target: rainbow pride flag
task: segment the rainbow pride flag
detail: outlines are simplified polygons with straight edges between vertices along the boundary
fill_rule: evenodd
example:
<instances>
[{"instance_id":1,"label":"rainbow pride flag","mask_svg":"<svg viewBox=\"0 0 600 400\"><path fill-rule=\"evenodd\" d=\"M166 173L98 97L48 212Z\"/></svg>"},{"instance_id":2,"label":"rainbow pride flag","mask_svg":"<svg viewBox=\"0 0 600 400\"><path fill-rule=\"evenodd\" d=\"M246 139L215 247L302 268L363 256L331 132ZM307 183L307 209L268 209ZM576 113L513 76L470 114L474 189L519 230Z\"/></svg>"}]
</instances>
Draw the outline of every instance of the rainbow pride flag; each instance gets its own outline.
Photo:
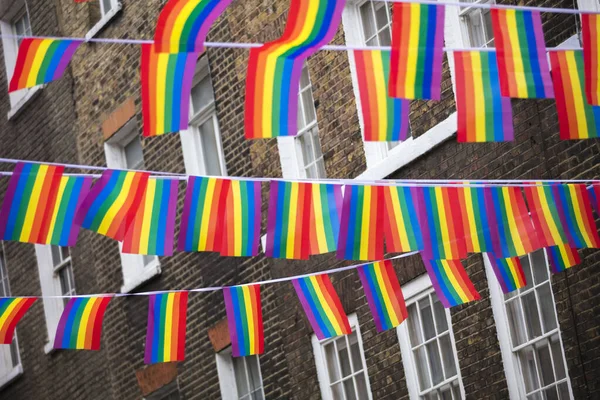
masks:
<instances>
[{"instance_id":1,"label":"rainbow pride flag","mask_svg":"<svg viewBox=\"0 0 600 400\"><path fill-rule=\"evenodd\" d=\"M470 253L478 253L492 251L493 245L491 237L490 228L486 213L484 189L478 186L465 186L457 189L465 238L466 251ZM469 182L464 183L469 184Z\"/></svg>"},{"instance_id":2,"label":"rainbow pride flag","mask_svg":"<svg viewBox=\"0 0 600 400\"><path fill-rule=\"evenodd\" d=\"M189 52L200 53L204 51L204 45L208 31L213 23L224 11L231 2L231 0L169 0L160 13L157 22L154 38L154 43L157 52L166 53Z\"/></svg>"},{"instance_id":3,"label":"rainbow pride flag","mask_svg":"<svg viewBox=\"0 0 600 400\"><path fill-rule=\"evenodd\" d=\"M492 237L493 251L494 255L499 258L508 258L516 256L521 256L534 251L540 248L535 230L531 220L520 188L516 186L509 186L507 187L488 187L484 188L487 220L490 227L490 232Z\"/></svg>"},{"instance_id":4,"label":"rainbow pride flag","mask_svg":"<svg viewBox=\"0 0 600 400\"><path fill-rule=\"evenodd\" d=\"M123 243L122 252L127 253L166 256L171 256L173 252L173 244L179 180L170 179L160 179L150 178L143 199L132 223L126 233Z\"/></svg>"},{"instance_id":5,"label":"rainbow pride flag","mask_svg":"<svg viewBox=\"0 0 600 400\"><path fill-rule=\"evenodd\" d=\"M153 45L143 43L141 55L141 72L143 131L143 136L155 136L187 129L189 120L189 110L192 82L199 53L158 53Z\"/></svg>"},{"instance_id":6,"label":"rainbow pride flag","mask_svg":"<svg viewBox=\"0 0 600 400\"><path fill-rule=\"evenodd\" d=\"M95 350L100 350L100 344L103 318L111 297L76 297L70 299L64 309L58 324L54 342L54 349L60 349Z\"/></svg>"},{"instance_id":7,"label":"rainbow pride flag","mask_svg":"<svg viewBox=\"0 0 600 400\"><path fill-rule=\"evenodd\" d=\"M564 271L569 268L578 264L581 263L581 259L578 250L568 245L559 245L557 246L551 246L545 249L546 251L551 269L553 273L558 273Z\"/></svg>"},{"instance_id":8,"label":"rainbow pride flag","mask_svg":"<svg viewBox=\"0 0 600 400\"><path fill-rule=\"evenodd\" d=\"M546 52L540 12L523 10L491 8L491 13L495 44L497 49L497 53L501 92L503 96L517 98L554 98Z\"/></svg>"},{"instance_id":9,"label":"rainbow pride flag","mask_svg":"<svg viewBox=\"0 0 600 400\"><path fill-rule=\"evenodd\" d=\"M364 141L403 141L408 137L409 129L409 118L410 104L409 100L393 98L388 96L388 84L390 72L390 52L375 50L357 50L353 51L357 74Z\"/></svg>"},{"instance_id":10,"label":"rainbow pride flag","mask_svg":"<svg viewBox=\"0 0 600 400\"><path fill-rule=\"evenodd\" d=\"M61 185L61 180L63 176L64 167L51 165L26 163L18 162L10 179L0 212L0 239L5 240L11 240L23 242L44 244L47 240L53 220L54 208Z\"/></svg>"},{"instance_id":11,"label":"rainbow pride flag","mask_svg":"<svg viewBox=\"0 0 600 400\"><path fill-rule=\"evenodd\" d=\"M261 207L262 203L261 198L261 183L257 181L253 181L231 180L230 186L227 194L226 203L224 214L223 233L223 240L220 250L222 256L256 256L258 253L261 225Z\"/></svg>"},{"instance_id":12,"label":"rainbow pride flag","mask_svg":"<svg viewBox=\"0 0 600 400\"><path fill-rule=\"evenodd\" d=\"M165 362L183 361L185 352L186 319L188 296L188 292L173 292L167 293L153 294L149 296L149 305L148 318L144 364L151 364Z\"/></svg>"},{"instance_id":13,"label":"rainbow pride flag","mask_svg":"<svg viewBox=\"0 0 600 400\"><path fill-rule=\"evenodd\" d=\"M458 51L454 53L456 88L456 105L458 116L458 129L457 134L458 142L495 142L512 141L514 137L511 100L501 95L496 55L496 52Z\"/></svg>"},{"instance_id":14,"label":"rainbow pride flag","mask_svg":"<svg viewBox=\"0 0 600 400\"><path fill-rule=\"evenodd\" d=\"M346 185L345 189L338 247L337 252L337 258L351 260L377 260L383 258L384 203L383 188L378 186Z\"/></svg>"},{"instance_id":15,"label":"rainbow pride flag","mask_svg":"<svg viewBox=\"0 0 600 400\"><path fill-rule=\"evenodd\" d=\"M464 228L458 188L454 187L416 187L417 212L424 243L423 253L425 259L459 259L467 257Z\"/></svg>"},{"instance_id":16,"label":"rainbow pride flag","mask_svg":"<svg viewBox=\"0 0 600 400\"><path fill-rule=\"evenodd\" d=\"M522 266L521 261L519 257L503 258L497 258L492 254L488 254L488 258L493 271L504 293L508 293L526 286L527 284L525 275Z\"/></svg>"},{"instance_id":17,"label":"rainbow pride flag","mask_svg":"<svg viewBox=\"0 0 600 400\"><path fill-rule=\"evenodd\" d=\"M600 243L596 223L593 217L591 204L588 192L584 184L558 184L552 186L552 193L555 204L556 203L563 229L567 237L567 242L571 247L578 248L600 248Z\"/></svg>"},{"instance_id":18,"label":"rainbow pride flag","mask_svg":"<svg viewBox=\"0 0 600 400\"><path fill-rule=\"evenodd\" d=\"M309 236L310 224L310 194L310 184L306 183L277 181L270 181L270 197L269 201L266 246L265 253L267 257L295 259L307 259L310 252L310 240Z\"/></svg>"},{"instance_id":19,"label":"rainbow pride flag","mask_svg":"<svg viewBox=\"0 0 600 400\"><path fill-rule=\"evenodd\" d=\"M591 203L595 211L597 216L600 216L600 184L594 184L589 187L588 188L588 192Z\"/></svg>"},{"instance_id":20,"label":"rainbow pride flag","mask_svg":"<svg viewBox=\"0 0 600 400\"><path fill-rule=\"evenodd\" d=\"M0 299L0 344L10 344L13 340L14 332L17 324L32 305L36 299L35 297L30 298L20 297L4 297Z\"/></svg>"},{"instance_id":21,"label":"rainbow pride flag","mask_svg":"<svg viewBox=\"0 0 600 400\"><path fill-rule=\"evenodd\" d=\"M413 3L393 3L393 10L391 54L391 72L389 82L389 96L407 99L429 99L440 100L444 37L445 6Z\"/></svg>"},{"instance_id":22,"label":"rainbow pride flag","mask_svg":"<svg viewBox=\"0 0 600 400\"><path fill-rule=\"evenodd\" d=\"M321 254L336 251L338 244L342 205L342 191L340 185L326 184L318 184L314 183L309 185L311 189L310 210L310 225L309 236L310 248L309 253L312 255Z\"/></svg>"},{"instance_id":23,"label":"rainbow pride flag","mask_svg":"<svg viewBox=\"0 0 600 400\"><path fill-rule=\"evenodd\" d=\"M295 279L292 282L303 308L318 339L321 340L341 335L351 334L351 330L347 316L343 308L340 300L327 274L321 274Z\"/></svg>"},{"instance_id":24,"label":"rainbow pride flag","mask_svg":"<svg viewBox=\"0 0 600 400\"><path fill-rule=\"evenodd\" d=\"M92 188L83 201L75 216L75 223L85 228L120 241L124 239L127 230L133 221L136 213L142 202L149 178L149 173L120 170L105 170L100 179Z\"/></svg>"},{"instance_id":25,"label":"rainbow pride flag","mask_svg":"<svg viewBox=\"0 0 600 400\"><path fill-rule=\"evenodd\" d=\"M236 357L260 354L264 353L264 338L262 312L260 294L260 285L248 285L244 286L239 286L227 287L223 289L229 331L232 349L232 355Z\"/></svg>"},{"instance_id":26,"label":"rainbow pride flag","mask_svg":"<svg viewBox=\"0 0 600 400\"><path fill-rule=\"evenodd\" d=\"M600 32L600 15L596 14L581 14L582 28L581 32L583 49L585 82L585 91L588 105L600 106L600 42L599 38Z\"/></svg>"},{"instance_id":27,"label":"rainbow pride flag","mask_svg":"<svg viewBox=\"0 0 600 400\"><path fill-rule=\"evenodd\" d=\"M295 136L297 132L297 108L300 79L304 61L332 39L338 28L346 0L291 0L285 30L281 38L250 51L246 84L245 111L245 134L247 139L270 138L281 136Z\"/></svg>"},{"instance_id":28,"label":"rainbow pride flag","mask_svg":"<svg viewBox=\"0 0 600 400\"><path fill-rule=\"evenodd\" d=\"M385 202L384 232L386 244L387 252L398 253L423 250L424 245L417 214L416 193L416 188L400 186L386 186L382 188L384 196Z\"/></svg>"},{"instance_id":29,"label":"rainbow pride flag","mask_svg":"<svg viewBox=\"0 0 600 400\"><path fill-rule=\"evenodd\" d=\"M444 306L448 308L476 300L480 300L480 295L469 278L460 260L447 260L443 259L433 260L423 259L426 269L438 297Z\"/></svg>"},{"instance_id":30,"label":"rainbow pride flag","mask_svg":"<svg viewBox=\"0 0 600 400\"><path fill-rule=\"evenodd\" d=\"M44 84L61 78L73 55L78 47L84 41L68 40L42 39L24 38L20 43L14 71L9 86L9 92Z\"/></svg>"},{"instance_id":31,"label":"rainbow pride flag","mask_svg":"<svg viewBox=\"0 0 600 400\"><path fill-rule=\"evenodd\" d=\"M367 264L358 268L358 271L368 303L376 325L378 333L395 327L401 324L408 316L407 310L401 288L396 275L392 264L390 260Z\"/></svg>"},{"instance_id":32,"label":"rainbow pride flag","mask_svg":"<svg viewBox=\"0 0 600 400\"><path fill-rule=\"evenodd\" d=\"M552 186L543 184L539 181L536 186L526 186L524 189L531 216L539 241L540 246L546 247L568 243L568 238L562 223L561 218L562 209L559 209L559 204L555 201Z\"/></svg>"},{"instance_id":33,"label":"rainbow pride flag","mask_svg":"<svg viewBox=\"0 0 600 400\"><path fill-rule=\"evenodd\" d=\"M584 89L584 60L581 51L552 51L550 56L554 89L556 96L556 105L559 122L560 136L561 140L595 138L600 137L600 106L591 106L586 100Z\"/></svg>"},{"instance_id":34,"label":"rainbow pride flag","mask_svg":"<svg viewBox=\"0 0 600 400\"><path fill-rule=\"evenodd\" d=\"M222 240L222 226L225 214L226 202L231 180L225 179L189 176L188 180L178 242L178 250L187 252L198 251L220 251Z\"/></svg>"}]
</instances>

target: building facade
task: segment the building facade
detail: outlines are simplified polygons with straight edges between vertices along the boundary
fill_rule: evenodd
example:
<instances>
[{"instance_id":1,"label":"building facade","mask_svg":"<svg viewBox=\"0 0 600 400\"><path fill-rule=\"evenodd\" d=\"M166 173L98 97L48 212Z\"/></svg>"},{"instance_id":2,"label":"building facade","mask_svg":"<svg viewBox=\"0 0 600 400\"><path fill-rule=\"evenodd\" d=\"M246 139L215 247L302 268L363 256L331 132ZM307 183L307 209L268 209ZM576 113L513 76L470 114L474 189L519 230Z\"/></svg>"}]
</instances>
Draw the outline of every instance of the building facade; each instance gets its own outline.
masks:
<instances>
[{"instance_id":1,"label":"building facade","mask_svg":"<svg viewBox=\"0 0 600 400\"><path fill-rule=\"evenodd\" d=\"M310 399L590 399L600 397L600 274L600 251L583 250L581 265L551 276L543 250L522 258L529 286L511 295L503 295L485 257L472 254L464 264L482 299L447 310L440 305L419 256L393 261L408 305L409 319L396 329L377 334L356 271L330 275L352 325L352 334L324 341L317 340L289 282L261 287L266 351L259 357L232 358L221 292L189 295L186 359L184 363L147 366L143 363L148 298L139 295L112 300L104 320L100 352L53 350L51 346L64 303L61 299L39 299L19 324L14 344L0 348L0 399ZM300 84L300 129L298 137L248 141L244 138L243 125L247 49L210 48L199 58L190 99L190 129L179 134L143 139L139 73L140 45L91 43L80 46L62 80L7 95L19 43L13 35L151 39L163 0L90 0L84 4L68 0L0 0L0 21L3 61L0 66L0 157L204 175L304 178L575 179L600 177L600 144L597 140L559 141L556 109L553 100L513 100L515 139L514 143L456 144L456 110L454 101L452 53L445 58L441 102L414 101L411 105L411 138L401 143L363 143L355 67L351 52L321 51L307 61ZM77 246L71 249L0 241L0 295L49 295L147 291L237 284L331 269L342 265L332 254L314 257L309 261L228 258L209 253L177 253L172 257L150 257L121 254L117 241L83 230ZM288 1L234 1L212 27L207 40L225 42L266 42L280 37L286 22ZM390 44L391 11L384 2L348 0L334 44L377 46ZM445 46L458 48L493 46L489 13L483 9L446 7ZM579 19L574 15L542 14L547 46L579 45ZM574 0L530 1L519 4L573 8ZM578 0L578 7L600 11L598 0ZM263 211L266 216L267 186L263 185ZM180 193L177 222L181 217L183 197ZM5 191L7 179L0 179L0 194Z\"/></svg>"}]
</instances>

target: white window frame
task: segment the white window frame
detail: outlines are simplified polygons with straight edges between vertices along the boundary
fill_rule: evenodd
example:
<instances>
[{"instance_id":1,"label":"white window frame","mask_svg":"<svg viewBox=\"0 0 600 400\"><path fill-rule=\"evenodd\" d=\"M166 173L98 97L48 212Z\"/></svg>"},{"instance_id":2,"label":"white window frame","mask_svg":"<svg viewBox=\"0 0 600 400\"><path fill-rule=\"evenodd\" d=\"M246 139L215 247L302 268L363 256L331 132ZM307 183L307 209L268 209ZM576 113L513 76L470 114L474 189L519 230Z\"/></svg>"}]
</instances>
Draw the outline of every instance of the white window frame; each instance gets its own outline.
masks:
<instances>
[{"instance_id":1,"label":"white window frame","mask_svg":"<svg viewBox=\"0 0 600 400\"><path fill-rule=\"evenodd\" d=\"M407 320L396 328L402 356L402 360L410 399L419 399L419 387L417 367L416 367L410 340ZM430 279L427 274L424 274L402 286L402 291L405 297L407 306L427 296L431 293L435 293ZM457 363L457 377L462 398L466 399L462 378L453 330L451 314L449 309L445 308L448 324L449 335L455 359Z\"/></svg>"},{"instance_id":2,"label":"white window frame","mask_svg":"<svg viewBox=\"0 0 600 400\"><path fill-rule=\"evenodd\" d=\"M184 159L184 163L186 174L198 176L207 175L204 159L204 151L198 126L212 119L213 123L215 138L218 150L218 157L223 176L227 176L227 170L222 143L219 123L216 108L216 101L214 101L200 110L194 115L194 111L192 101L190 96L190 111L189 128L185 130L180 131L180 137ZM212 83L208 61L208 57L205 55L199 58L197 64L192 86L193 87L203 79L209 77L214 98L214 87Z\"/></svg>"},{"instance_id":3,"label":"white window frame","mask_svg":"<svg viewBox=\"0 0 600 400\"><path fill-rule=\"evenodd\" d=\"M526 399L524 380L520 372L518 356L513 350L511 342L509 322L504 300L504 294L496 277L491 266L488 255L484 253L483 255L485 271L489 289L492 309L502 356L503 363L509 391L509 397L511 400ZM537 338L519 345L519 348L524 347L532 343L539 341L541 337L548 337L558 333L562 353L565 364L564 366L570 395L573 400L573 395L570 377L565 355L560 326L557 316L557 328ZM549 265L546 250L544 249L544 254L548 271L552 300L556 314L556 304L551 282L552 274ZM539 309L537 314L541 315Z\"/></svg>"},{"instance_id":4,"label":"white window frame","mask_svg":"<svg viewBox=\"0 0 600 400\"><path fill-rule=\"evenodd\" d=\"M122 9L122 3L117 0L110 0L112 5L111 9L106 13L103 8L102 0L95 0L99 2L99 6L101 17L99 21L86 33L85 38L88 39L95 37Z\"/></svg>"},{"instance_id":5,"label":"white window frame","mask_svg":"<svg viewBox=\"0 0 600 400\"><path fill-rule=\"evenodd\" d=\"M6 345L0 346L0 389L11 382L23 373L23 369L21 359L18 343L18 338L17 333L15 330L13 341L10 345ZM0 263L3 263L7 276L3 276L3 273L0 269L0 278L6 279L7 285L7 293L3 294L6 296L10 296L10 284L8 274L8 268L6 259L6 255L4 247L4 242L0 242ZM17 359L15 364L13 367L13 356L11 350L11 346L15 346L16 351L15 351Z\"/></svg>"},{"instance_id":6,"label":"white window frame","mask_svg":"<svg viewBox=\"0 0 600 400\"><path fill-rule=\"evenodd\" d=\"M234 368L231 345L229 347L215 354L221 395L222 400L237 400L239 399ZM260 364L260 358L258 355L248 356L249 357L256 357L258 362L262 394L263 399L265 398L264 389L264 384L262 376L262 370ZM249 379L249 375L246 370L246 378ZM247 368L246 363L245 366Z\"/></svg>"},{"instance_id":7,"label":"white window frame","mask_svg":"<svg viewBox=\"0 0 600 400\"><path fill-rule=\"evenodd\" d=\"M119 243L119 251L121 259L123 278L123 285L121 288L121 293L127 293L161 273L161 268L159 259L156 255L149 263L145 264L145 258L150 256L131 254L126 254L121 251L122 243ZM104 143L104 148L108 167L116 169L127 169L127 165L124 147L135 138L138 133L135 119L131 119L114 135L109 140Z\"/></svg>"},{"instance_id":8,"label":"white window frame","mask_svg":"<svg viewBox=\"0 0 600 400\"><path fill-rule=\"evenodd\" d=\"M330 382L326 364L326 357L324 353L324 346L328 343L340 337L336 337L320 341L314 333L311 338L311 339L317 372L321 395L324 400L333 400L333 396L331 390ZM358 342L361 358L364 367L362 373L364 373L366 387L368 395L368 399L360 399L363 400L372 400L372 395L367 365L365 357L360 328L356 313L348 315L349 323L352 331L356 331L356 335Z\"/></svg>"}]
</instances>

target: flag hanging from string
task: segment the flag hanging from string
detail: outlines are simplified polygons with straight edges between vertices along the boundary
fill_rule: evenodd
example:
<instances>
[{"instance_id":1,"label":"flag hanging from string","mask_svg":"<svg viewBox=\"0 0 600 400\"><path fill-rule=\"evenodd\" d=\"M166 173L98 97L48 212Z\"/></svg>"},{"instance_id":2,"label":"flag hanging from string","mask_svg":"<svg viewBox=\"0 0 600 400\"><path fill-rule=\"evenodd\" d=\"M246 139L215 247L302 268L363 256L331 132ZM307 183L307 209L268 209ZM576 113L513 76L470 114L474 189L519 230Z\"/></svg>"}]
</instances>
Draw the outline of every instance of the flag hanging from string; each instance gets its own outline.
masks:
<instances>
[{"instance_id":1,"label":"flag hanging from string","mask_svg":"<svg viewBox=\"0 0 600 400\"><path fill-rule=\"evenodd\" d=\"M232 353L234 357L246 356L260 354L264 353L264 338L262 312L260 293L260 285L246 285L242 286L225 287L223 291L225 301L229 332L231 341Z\"/></svg>"},{"instance_id":2,"label":"flag hanging from string","mask_svg":"<svg viewBox=\"0 0 600 400\"><path fill-rule=\"evenodd\" d=\"M527 284L525 275L522 266L521 261L519 257L503 258L497 258L492 254L488 254L488 258L493 271L502 289L503 293L508 293L526 286Z\"/></svg>"},{"instance_id":3,"label":"flag hanging from string","mask_svg":"<svg viewBox=\"0 0 600 400\"><path fill-rule=\"evenodd\" d=\"M426 269L438 297L444 306L448 308L476 300L480 300L480 295L469 278L460 260L430 260L423 258Z\"/></svg>"},{"instance_id":4,"label":"flag hanging from string","mask_svg":"<svg viewBox=\"0 0 600 400\"><path fill-rule=\"evenodd\" d=\"M100 344L103 320L106 309L112 297L104 296L106 297L80 297L70 298L63 311L58 325L55 337L54 344L55 349L100 350Z\"/></svg>"},{"instance_id":5,"label":"flag hanging from string","mask_svg":"<svg viewBox=\"0 0 600 400\"><path fill-rule=\"evenodd\" d=\"M386 186L382 188L385 200L385 207L384 230L386 246L386 250L393 253L398 252L400 253L421 250L424 248L422 236L417 214L416 193L416 188L412 188L404 186Z\"/></svg>"},{"instance_id":6,"label":"flag hanging from string","mask_svg":"<svg viewBox=\"0 0 600 400\"><path fill-rule=\"evenodd\" d=\"M261 185L260 181L240 180L232 179L227 194L222 231L223 231L223 240L220 250L222 256L254 256L258 255L258 251L261 226L261 208L262 204L261 193Z\"/></svg>"},{"instance_id":7,"label":"flag hanging from string","mask_svg":"<svg viewBox=\"0 0 600 400\"><path fill-rule=\"evenodd\" d=\"M586 103L595 106L600 106L600 19L600 15L596 14L581 14L582 28L581 34L583 51L583 58L585 82Z\"/></svg>"},{"instance_id":8,"label":"flag hanging from string","mask_svg":"<svg viewBox=\"0 0 600 400\"><path fill-rule=\"evenodd\" d=\"M487 219L484 188L477 186L464 186L457 189L458 196L465 238L466 251L470 253L475 253L488 252L493 250L493 245L490 230L491 228Z\"/></svg>"},{"instance_id":9,"label":"flag hanging from string","mask_svg":"<svg viewBox=\"0 0 600 400\"><path fill-rule=\"evenodd\" d=\"M164 362L183 361L185 353L186 321L187 312L188 292L173 292L171 293L165 293L153 294L149 296L148 322L147 327L144 364L151 364Z\"/></svg>"},{"instance_id":10,"label":"flag hanging from string","mask_svg":"<svg viewBox=\"0 0 600 400\"><path fill-rule=\"evenodd\" d=\"M5 297L0 299L0 344L8 344L12 343L16 326L35 301L36 297Z\"/></svg>"},{"instance_id":11,"label":"flag hanging from string","mask_svg":"<svg viewBox=\"0 0 600 400\"><path fill-rule=\"evenodd\" d=\"M558 273L564 271L569 268L578 264L581 263L581 258L576 248L574 248L567 244L563 244L565 245L551 246L546 249L549 262L551 269L553 273Z\"/></svg>"},{"instance_id":12,"label":"flag hanging from string","mask_svg":"<svg viewBox=\"0 0 600 400\"><path fill-rule=\"evenodd\" d=\"M330 252L336 251L338 244L342 206L342 190L341 185L312 183L310 186L311 190L310 207L310 229L309 233L310 251L310 255L322 254Z\"/></svg>"}]
</instances>

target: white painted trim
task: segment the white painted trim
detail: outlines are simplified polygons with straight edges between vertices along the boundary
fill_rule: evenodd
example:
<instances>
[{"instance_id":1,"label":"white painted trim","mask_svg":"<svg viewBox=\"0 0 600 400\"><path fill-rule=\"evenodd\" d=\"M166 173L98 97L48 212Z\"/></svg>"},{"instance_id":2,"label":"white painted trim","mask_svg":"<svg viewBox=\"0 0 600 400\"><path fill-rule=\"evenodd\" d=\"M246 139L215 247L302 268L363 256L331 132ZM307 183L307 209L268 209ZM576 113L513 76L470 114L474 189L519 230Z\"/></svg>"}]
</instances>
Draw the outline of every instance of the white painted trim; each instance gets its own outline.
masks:
<instances>
[{"instance_id":1,"label":"white painted trim","mask_svg":"<svg viewBox=\"0 0 600 400\"><path fill-rule=\"evenodd\" d=\"M12 105L11 109L7 112L7 119L10 120L14 119L24 110L26 106L36 98L41 93L42 89L46 87L46 84L41 85L26 89L20 89L24 94L17 102L16 104Z\"/></svg>"},{"instance_id":2,"label":"white painted trim","mask_svg":"<svg viewBox=\"0 0 600 400\"><path fill-rule=\"evenodd\" d=\"M50 296L61 295L62 293L59 279L54 272L54 267L52 259L51 245L40 245L36 244L35 247L42 296ZM62 298L52 298L44 297L42 300L44 308L48 340L44 347L45 354L49 354L52 350L57 327L64 308L64 303Z\"/></svg>"},{"instance_id":3,"label":"white painted trim","mask_svg":"<svg viewBox=\"0 0 600 400\"><path fill-rule=\"evenodd\" d=\"M13 367L12 371L11 371L7 374L1 377L0 378L0 389L4 388L6 386L12 382L23 374L23 369L22 364L18 364L17 366Z\"/></svg>"},{"instance_id":4,"label":"white painted trim","mask_svg":"<svg viewBox=\"0 0 600 400\"><path fill-rule=\"evenodd\" d=\"M88 40L94 37L122 10L122 3L119 1L113 0L113 7L109 12L102 16L100 20L85 34L85 39Z\"/></svg>"},{"instance_id":5,"label":"white painted trim","mask_svg":"<svg viewBox=\"0 0 600 400\"><path fill-rule=\"evenodd\" d=\"M397 146L390 150L388 155L385 159L374 166L370 167L355 179L383 179L399 169L406 166L418 158L424 155L436 147L453 137L457 130L457 115L455 111L447 118L420 136L416 138L411 137Z\"/></svg>"},{"instance_id":6,"label":"white painted trim","mask_svg":"<svg viewBox=\"0 0 600 400\"><path fill-rule=\"evenodd\" d=\"M221 395L222 400L238 400L239 398L237 387L231 347L231 346L215 354ZM257 359L260 377L262 395L264 400L264 385L260 363L260 357L257 355L249 357L256 357ZM243 361L247 364L247 359ZM246 379L250 379L248 375Z\"/></svg>"},{"instance_id":7,"label":"white painted trim","mask_svg":"<svg viewBox=\"0 0 600 400\"><path fill-rule=\"evenodd\" d=\"M155 277L161 274L162 272L158 257L156 257L147 265L142 265L140 269L136 267L136 273L128 274L127 279L124 265L132 265L132 263L127 260L129 256L134 257L140 261L143 261L143 256L132 254L127 254L120 252L123 267L124 283L120 289L121 293L129 293L138 287Z\"/></svg>"}]
</instances>

